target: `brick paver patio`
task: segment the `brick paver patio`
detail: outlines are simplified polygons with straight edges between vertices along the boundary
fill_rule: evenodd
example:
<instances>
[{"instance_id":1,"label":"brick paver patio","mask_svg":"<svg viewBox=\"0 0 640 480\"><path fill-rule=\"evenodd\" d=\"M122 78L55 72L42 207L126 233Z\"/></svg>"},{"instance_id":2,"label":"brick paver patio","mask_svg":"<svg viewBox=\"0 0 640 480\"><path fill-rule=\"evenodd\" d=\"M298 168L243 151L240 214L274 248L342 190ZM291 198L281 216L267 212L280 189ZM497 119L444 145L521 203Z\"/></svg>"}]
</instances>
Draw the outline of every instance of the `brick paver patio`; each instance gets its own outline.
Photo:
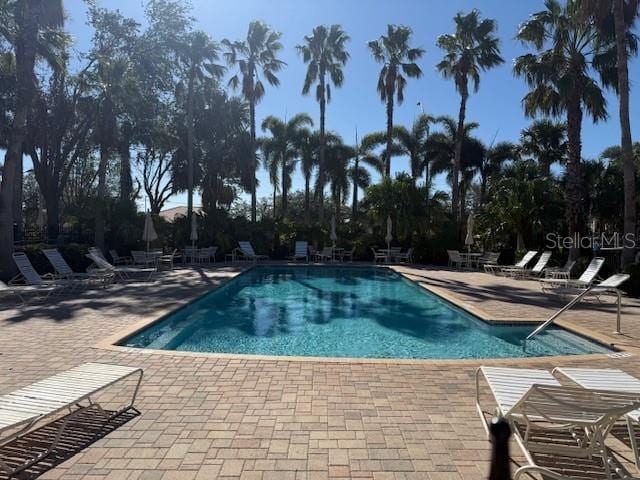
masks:
<instances>
[{"instance_id":1,"label":"brick paver patio","mask_svg":"<svg viewBox=\"0 0 640 480\"><path fill-rule=\"evenodd\" d=\"M170 480L230 478L277 480L338 478L475 480L486 477L489 446L474 406L474 371L483 361L412 363L332 362L208 357L204 355L157 354L142 350L115 351L97 347L98 342L144 319L156 318L211 288L238 271L234 266L202 270L179 269L161 275L156 283L113 286L107 290L83 292L76 297L60 297L19 309L0 310L0 394L90 360L144 367L145 377L137 405L143 413L40 477L48 479L153 479ZM404 267L403 271L417 281L443 291L483 311L489 318L510 320L544 318L560 305L541 293L536 283L502 278L479 273ZM591 303L567 314L565 323L586 327L622 345L640 348L640 302L625 298L623 325L626 336L610 337L616 317L614 305ZM512 363L546 368L566 364L621 368L640 376L640 363L635 356L621 359L602 358L519 361ZM621 447L618 451L628 460L631 452Z\"/></svg>"}]
</instances>

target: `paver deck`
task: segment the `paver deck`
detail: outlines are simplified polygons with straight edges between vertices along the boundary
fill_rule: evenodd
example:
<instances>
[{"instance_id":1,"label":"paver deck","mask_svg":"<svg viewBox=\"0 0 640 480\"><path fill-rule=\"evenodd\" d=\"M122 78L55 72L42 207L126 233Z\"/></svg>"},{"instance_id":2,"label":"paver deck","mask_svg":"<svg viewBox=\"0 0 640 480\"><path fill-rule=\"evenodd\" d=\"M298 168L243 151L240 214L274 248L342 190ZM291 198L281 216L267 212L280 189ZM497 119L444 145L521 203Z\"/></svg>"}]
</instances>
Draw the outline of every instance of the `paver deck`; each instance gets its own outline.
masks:
<instances>
[{"instance_id":1,"label":"paver deck","mask_svg":"<svg viewBox=\"0 0 640 480\"><path fill-rule=\"evenodd\" d=\"M80 293L77 297L60 297L19 309L0 309L0 394L88 361L140 366L146 371L137 405L143 413L41 477L47 479L225 479L307 479L346 478L399 479L426 478L437 480L486 478L489 447L474 407L474 370L485 361L400 363L334 362L209 357L205 355L156 354L143 350L112 350L96 347L99 342L145 319L158 317L237 274L239 267L228 266L201 270L178 269L161 275L155 284L136 284ZM542 294L535 282L496 277L481 273L405 267L400 269L417 281L471 305L497 320L543 319L561 304ZM623 322L624 336L611 337L616 313L612 303L591 303L567 314L565 322L590 329L622 345L640 348L640 301L625 298ZM640 356L619 359L605 358L514 361L517 365L550 368L560 364L620 368L640 377ZM622 454L631 459L630 452L620 449Z\"/></svg>"}]
</instances>

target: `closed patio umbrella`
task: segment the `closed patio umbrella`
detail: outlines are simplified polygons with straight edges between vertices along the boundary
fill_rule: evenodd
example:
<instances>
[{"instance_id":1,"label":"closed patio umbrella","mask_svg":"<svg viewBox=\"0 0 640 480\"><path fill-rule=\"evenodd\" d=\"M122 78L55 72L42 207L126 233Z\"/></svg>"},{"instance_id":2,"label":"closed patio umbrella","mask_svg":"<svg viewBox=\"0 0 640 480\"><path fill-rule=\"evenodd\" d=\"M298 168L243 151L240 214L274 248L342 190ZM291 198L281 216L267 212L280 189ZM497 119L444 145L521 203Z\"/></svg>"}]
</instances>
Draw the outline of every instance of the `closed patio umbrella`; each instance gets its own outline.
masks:
<instances>
[{"instance_id":1,"label":"closed patio umbrella","mask_svg":"<svg viewBox=\"0 0 640 480\"><path fill-rule=\"evenodd\" d=\"M467 226L466 231L467 229L465 240L465 244L470 252L471 247L474 243L473 231L474 229L474 216L475 215L471 214L468 217L467 222Z\"/></svg>"},{"instance_id":2,"label":"closed patio umbrella","mask_svg":"<svg viewBox=\"0 0 640 480\"><path fill-rule=\"evenodd\" d=\"M334 248L335 248L335 244L337 240L336 227L336 223L335 216L332 216L331 223L331 228L330 239L332 240Z\"/></svg>"},{"instance_id":3,"label":"closed patio umbrella","mask_svg":"<svg viewBox=\"0 0 640 480\"><path fill-rule=\"evenodd\" d=\"M388 215L386 227L387 225L385 240L387 244L387 256L389 259L390 251L390 243L391 243L393 239L392 228L392 221L390 215L389 217Z\"/></svg>"},{"instance_id":4,"label":"closed patio umbrella","mask_svg":"<svg viewBox=\"0 0 640 480\"><path fill-rule=\"evenodd\" d=\"M142 240L146 242L146 249L149 253L149 243L157 239L158 237L154 227L154 226L149 210L146 214L142 238Z\"/></svg>"}]
</instances>

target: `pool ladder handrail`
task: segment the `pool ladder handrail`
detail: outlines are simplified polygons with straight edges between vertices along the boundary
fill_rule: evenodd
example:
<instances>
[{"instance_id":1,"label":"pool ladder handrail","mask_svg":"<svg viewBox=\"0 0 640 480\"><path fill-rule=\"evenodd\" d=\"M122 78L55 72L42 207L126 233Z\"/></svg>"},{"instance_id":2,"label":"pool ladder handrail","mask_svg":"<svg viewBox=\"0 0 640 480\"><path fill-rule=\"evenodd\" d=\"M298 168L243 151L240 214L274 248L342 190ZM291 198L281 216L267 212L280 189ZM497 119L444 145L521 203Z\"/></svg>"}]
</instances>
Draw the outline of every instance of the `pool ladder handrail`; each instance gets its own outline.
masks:
<instances>
[{"instance_id":1,"label":"pool ladder handrail","mask_svg":"<svg viewBox=\"0 0 640 480\"><path fill-rule=\"evenodd\" d=\"M613 291L617 297L617 318L615 334L621 334L621 294L618 287L630 278L630 274L614 274L599 284L590 286L578 295L566 305L547 320L526 337L525 342L529 340L544 330L549 326L563 313L572 307L590 293L600 294Z\"/></svg>"}]
</instances>

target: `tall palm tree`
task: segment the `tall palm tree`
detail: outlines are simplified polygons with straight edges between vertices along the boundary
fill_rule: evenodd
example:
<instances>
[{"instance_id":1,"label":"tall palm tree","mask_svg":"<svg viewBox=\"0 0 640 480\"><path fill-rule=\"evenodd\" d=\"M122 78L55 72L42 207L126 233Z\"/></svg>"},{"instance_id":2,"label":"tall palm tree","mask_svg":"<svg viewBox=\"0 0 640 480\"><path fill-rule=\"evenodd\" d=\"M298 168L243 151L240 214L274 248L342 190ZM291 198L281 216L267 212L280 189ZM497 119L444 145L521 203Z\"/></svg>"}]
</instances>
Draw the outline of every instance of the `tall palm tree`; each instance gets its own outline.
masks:
<instances>
[{"instance_id":1,"label":"tall palm tree","mask_svg":"<svg viewBox=\"0 0 640 480\"><path fill-rule=\"evenodd\" d=\"M187 177L188 203L187 214L189 226L193 209L194 171L195 171L194 158L195 128L194 120L195 96L198 87L204 84L208 78L219 79L224 73L224 67L215 63L219 60L220 46L215 42L203 31L196 31L190 34L180 53L180 58L186 74L186 137Z\"/></svg>"},{"instance_id":2,"label":"tall palm tree","mask_svg":"<svg viewBox=\"0 0 640 480\"><path fill-rule=\"evenodd\" d=\"M553 121L548 119L541 119L535 121L528 127L522 130L520 136L520 147L521 151L524 155L533 157L537 162L541 176L550 176L550 168L553 163L563 162L566 152L566 125L562 123Z\"/></svg>"},{"instance_id":3,"label":"tall palm tree","mask_svg":"<svg viewBox=\"0 0 640 480\"><path fill-rule=\"evenodd\" d=\"M275 74L286 64L277 58L277 54L281 51L283 47L280 41L282 34L273 30L266 24L260 21L254 21L249 24L246 40L232 42L226 39L222 41L227 49L225 57L229 65L238 67L238 72L230 78L229 85L236 90L241 85L241 93L249 103L250 125L250 135L252 152L256 150L256 126L255 107L265 95L265 86L261 79L261 74L271 86L279 86L279 80ZM256 181L255 174L257 164L253 155L253 172L251 184L251 219L255 224L257 213Z\"/></svg>"},{"instance_id":4,"label":"tall palm tree","mask_svg":"<svg viewBox=\"0 0 640 480\"><path fill-rule=\"evenodd\" d=\"M258 143L262 152L264 163L263 163L269 175L269 180L273 188L273 218L276 218L277 208L277 193L280 187L279 178L279 167L278 156L275 150L276 145L268 139L264 138L258 139Z\"/></svg>"},{"instance_id":5,"label":"tall palm tree","mask_svg":"<svg viewBox=\"0 0 640 480\"><path fill-rule=\"evenodd\" d=\"M495 34L497 27L495 20L489 19L481 19L480 12L474 9L467 14L459 13L454 17L455 33L442 35L437 40L437 46L445 51L445 57L436 67L444 77L453 79L461 98L459 110L457 131L459 134L456 140L452 180L452 211L454 220L458 219L459 176L461 168L463 141L463 127L466 115L466 106L469 94L469 79L473 82L474 92L478 91L480 83L480 73L497 66L505 61L500 55L499 41Z\"/></svg>"},{"instance_id":6,"label":"tall palm tree","mask_svg":"<svg viewBox=\"0 0 640 480\"><path fill-rule=\"evenodd\" d=\"M519 159L519 153L517 145L505 141L490 146L484 149L485 153L478 171L480 175L480 205L484 205L486 201L487 184L492 178L498 176L502 169L506 161L515 161Z\"/></svg>"},{"instance_id":7,"label":"tall palm tree","mask_svg":"<svg viewBox=\"0 0 640 480\"><path fill-rule=\"evenodd\" d=\"M308 64L302 91L305 95L309 93L312 85L317 82L316 91L316 98L320 106L320 142L318 172L320 179L320 184L324 184L325 169L324 165L326 141L325 136L325 115L326 105L331 99L331 83L336 87L341 87L344 79L343 68L349 59L349 55L344 46L351 39L344 31L340 25L335 24L328 27L321 25L314 28L312 34L304 37L304 43L295 47L302 56L304 63ZM318 191L319 219L322 223L324 216L324 191Z\"/></svg>"},{"instance_id":8,"label":"tall palm tree","mask_svg":"<svg viewBox=\"0 0 640 480\"><path fill-rule=\"evenodd\" d=\"M17 0L7 4L2 13L0 33L14 49L16 84L15 104L11 125L8 131L8 140L0 188L0 271L9 274L15 270L12 259L14 244L14 223L13 206L16 189L16 179L19 175L22 163L22 147L26 132L27 116L36 91L36 80L34 73L36 59L39 54L39 40L42 34L58 29L64 22L64 16L62 0Z\"/></svg>"},{"instance_id":9,"label":"tall palm tree","mask_svg":"<svg viewBox=\"0 0 640 480\"><path fill-rule=\"evenodd\" d=\"M302 142L302 138L306 135L306 126L312 126L313 122L307 114L301 113L296 115L286 122L274 116L269 116L264 119L262 123L262 131L270 131L271 137L263 139L263 148L272 153L276 157L272 160L277 162L281 170L280 176L281 184L281 213L283 217L286 216L288 207L288 191L291 185L291 176L294 170L296 162L300 155L298 148Z\"/></svg>"},{"instance_id":10,"label":"tall palm tree","mask_svg":"<svg viewBox=\"0 0 640 480\"><path fill-rule=\"evenodd\" d=\"M383 65L378 78L377 89L382 101L386 103L386 137L387 142L385 154L385 176L390 177L390 168L393 145L393 122L394 96L400 105L404 99L404 91L407 81L404 75L409 78L420 78L423 74L416 62L424 55L424 49L410 47L410 40L413 31L408 27L388 24L387 34L381 36L376 40L368 42L368 46L375 61Z\"/></svg>"},{"instance_id":11,"label":"tall palm tree","mask_svg":"<svg viewBox=\"0 0 640 480\"><path fill-rule=\"evenodd\" d=\"M631 133L629 106L630 87L629 83L628 66L629 56L637 54L637 42L633 30L635 22L640 12L640 0L582 0L581 7L585 14L596 22L600 34L604 37L604 42L609 41L613 37L616 52L615 73L606 83L614 87L619 97L619 119L621 130L621 145L623 156L624 195L624 236L622 260L623 265L633 263L635 250L636 218L636 182L632 140Z\"/></svg>"},{"instance_id":12,"label":"tall palm tree","mask_svg":"<svg viewBox=\"0 0 640 480\"><path fill-rule=\"evenodd\" d=\"M520 27L516 38L536 49L537 54L525 54L515 59L514 73L524 78L531 90L523 98L525 114L531 116L540 113L557 116L565 112L567 121L566 212L569 236L573 237L581 231L583 203L583 193L581 173L581 123L585 111L596 121L607 118L606 102L601 89L592 76L594 57L599 54L596 29L592 23L586 22L578 15L576 0L571 0L562 6L557 0L546 0L545 9L532 15ZM573 260L578 256L578 250L575 246L569 254Z\"/></svg>"},{"instance_id":13,"label":"tall palm tree","mask_svg":"<svg viewBox=\"0 0 640 480\"><path fill-rule=\"evenodd\" d=\"M353 173L349 171L349 165L350 161L356 154L355 149L344 144L341 138L337 137L336 142L328 145L326 158L327 176L326 176L331 194L334 208L334 214L337 221L340 217L340 210L346 199L349 193L350 184L350 180L354 178Z\"/></svg>"},{"instance_id":14,"label":"tall palm tree","mask_svg":"<svg viewBox=\"0 0 640 480\"><path fill-rule=\"evenodd\" d=\"M426 142L429 130L429 124L434 122L436 118L423 114L416 118L410 130L403 126L398 126L394 127L394 136L402 153L409 157L410 163L411 176L416 184L426 168L425 158L426 148ZM427 173L427 182L428 180L428 171Z\"/></svg>"}]
</instances>

